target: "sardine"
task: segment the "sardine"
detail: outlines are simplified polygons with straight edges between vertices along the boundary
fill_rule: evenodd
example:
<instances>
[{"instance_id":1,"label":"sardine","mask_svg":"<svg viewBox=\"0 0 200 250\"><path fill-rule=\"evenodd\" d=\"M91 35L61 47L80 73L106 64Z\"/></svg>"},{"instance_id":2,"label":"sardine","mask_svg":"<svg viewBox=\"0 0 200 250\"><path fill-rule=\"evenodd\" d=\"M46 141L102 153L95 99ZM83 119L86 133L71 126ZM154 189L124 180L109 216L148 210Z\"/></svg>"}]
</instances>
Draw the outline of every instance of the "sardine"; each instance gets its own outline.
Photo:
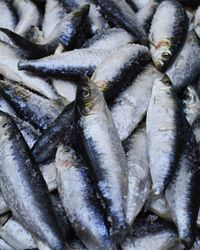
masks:
<instances>
[{"instance_id":1,"label":"sardine","mask_svg":"<svg viewBox=\"0 0 200 250\"><path fill-rule=\"evenodd\" d=\"M6 81L0 81L0 89L7 101L10 103L17 113L19 117L26 121L31 123L35 128L40 129L47 129L50 124L56 119L59 114L63 111L64 107L63 105L38 95L21 86L17 83Z\"/></svg>"},{"instance_id":2,"label":"sardine","mask_svg":"<svg viewBox=\"0 0 200 250\"><path fill-rule=\"evenodd\" d=\"M55 162L50 162L52 163L45 164L40 166L40 170L46 183L48 187L49 192L53 192L52 191L56 190L57 186L56 179L56 169Z\"/></svg>"},{"instance_id":3,"label":"sardine","mask_svg":"<svg viewBox=\"0 0 200 250\"><path fill-rule=\"evenodd\" d=\"M22 61L24 60L19 61L18 66L19 70L27 70L35 73L41 75L46 76L67 77L71 78L72 77L76 78L81 76L85 74L91 75L99 64L103 61L108 54L108 52L104 50L94 50L85 48L87 49L77 49L54 55L42 58L43 59L34 60Z\"/></svg>"},{"instance_id":4,"label":"sardine","mask_svg":"<svg viewBox=\"0 0 200 250\"><path fill-rule=\"evenodd\" d=\"M4 224L4 225L0 227L0 237L10 245L14 249L20 250L25 249L31 249L36 248L36 244L31 234L21 225L12 217Z\"/></svg>"},{"instance_id":5,"label":"sardine","mask_svg":"<svg viewBox=\"0 0 200 250\"><path fill-rule=\"evenodd\" d=\"M103 209L100 202L97 198L92 186L88 167L86 167L83 161L72 148L65 148L62 144L58 149L56 156L57 179L58 187L58 191L70 222L77 235L86 246L89 250L100 249L110 249L111 242L109 237L108 230L105 220ZM74 203L73 197L78 197Z\"/></svg>"},{"instance_id":6,"label":"sardine","mask_svg":"<svg viewBox=\"0 0 200 250\"><path fill-rule=\"evenodd\" d=\"M84 78L78 87L76 99L78 114L78 129L81 139L91 163L96 180L98 188L104 200L105 200L108 212L112 220L112 233L116 240L119 240L126 233L127 227L125 220L125 199L127 191L127 165L124 151L115 126L108 108L103 97L102 93L94 82L88 78Z\"/></svg>"},{"instance_id":7,"label":"sardine","mask_svg":"<svg viewBox=\"0 0 200 250\"><path fill-rule=\"evenodd\" d=\"M194 20L194 29L199 38L200 38L200 6L199 6L196 11L195 17Z\"/></svg>"},{"instance_id":8,"label":"sardine","mask_svg":"<svg viewBox=\"0 0 200 250\"><path fill-rule=\"evenodd\" d=\"M45 182L40 171L32 159L31 153L27 145L20 132L13 121L10 116L2 112L1 111L0 124L0 155L1 159L0 170L0 187L4 198L16 219L21 222L24 227L28 230L36 237L42 241L46 242L52 249L60 250L66 248L63 237L55 220L55 216L52 209L52 206L46 183Z\"/></svg>"},{"instance_id":9,"label":"sardine","mask_svg":"<svg viewBox=\"0 0 200 250\"><path fill-rule=\"evenodd\" d=\"M139 24L135 15L135 13L125 1L126 0L109 0L105 1L101 0L95 0L94 2L100 6L102 12L108 17L110 21L118 26L120 26L125 29L133 35L133 37L136 37L137 41L141 43L142 44L146 45L148 44L147 37L141 25Z\"/></svg>"},{"instance_id":10,"label":"sardine","mask_svg":"<svg viewBox=\"0 0 200 250\"><path fill-rule=\"evenodd\" d=\"M110 109L114 122L119 134L121 141L124 141L133 131L138 125L146 114L149 103L151 97L151 93L153 85L153 81L154 81L156 77L161 77L161 73L153 65L149 64L144 67L143 71L134 79L131 85L126 89L119 94L110 105Z\"/></svg>"},{"instance_id":11,"label":"sardine","mask_svg":"<svg viewBox=\"0 0 200 250\"><path fill-rule=\"evenodd\" d=\"M40 19L40 15L39 11L37 7L32 1L28 0L14 0L13 2L13 6L15 9L19 20L15 28L15 32L22 36L27 36L29 31L30 31L31 26L37 26L39 23Z\"/></svg>"},{"instance_id":12,"label":"sardine","mask_svg":"<svg viewBox=\"0 0 200 250\"><path fill-rule=\"evenodd\" d=\"M102 49L110 51L117 49L130 43L134 42L134 37L131 36L128 32L123 29L117 28L113 28L111 29L107 29L100 31L90 39L86 41L83 45L83 48L98 49Z\"/></svg>"},{"instance_id":13,"label":"sardine","mask_svg":"<svg viewBox=\"0 0 200 250\"><path fill-rule=\"evenodd\" d=\"M73 135L76 122L76 118L75 105L73 102L66 107L63 111L55 120L52 124L50 128L46 130L36 142L32 148L31 150L35 160L38 163L43 163L50 159L54 157L58 146L63 140L72 142Z\"/></svg>"},{"instance_id":14,"label":"sardine","mask_svg":"<svg viewBox=\"0 0 200 250\"><path fill-rule=\"evenodd\" d=\"M192 125L197 118L199 117L200 111L200 100L197 92L194 87L190 85L190 87L189 85L185 91L184 91L183 95L183 99L182 101L183 105L183 109L187 119L190 125Z\"/></svg>"},{"instance_id":15,"label":"sardine","mask_svg":"<svg viewBox=\"0 0 200 250\"><path fill-rule=\"evenodd\" d=\"M150 57L148 49L144 46L134 44L130 44L115 50L111 53L103 60L101 64L100 63L92 76L92 80L96 83L100 90L104 91L104 96L107 102L111 100L123 90L127 88L131 84L133 80L137 75L137 74L141 72L143 68L149 61Z\"/></svg>"},{"instance_id":16,"label":"sardine","mask_svg":"<svg viewBox=\"0 0 200 250\"><path fill-rule=\"evenodd\" d=\"M151 185L151 181L149 165L148 160L146 134L146 128L143 123L124 143L127 160L128 170L128 189L126 201L126 220L129 225L132 225L134 220L141 210L145 203L148 197L150 191Z\"/></svg>"},{"instance_id":17,"label":"sardine","mask_svg":"<svg viewBox=\"0 0 200 250\"><path fill-rule=\"evenodd\" d=\"M55 92L48 82L42 78L38 77L26 72L18 71L17 66L19 60L20 60L21 56L19 55L19 51L17 50L13 47L5 43L1 42L0 43L0 74L7 78L7 79L19 82L23 85L42 94L47 97L51 99L54 98L58 98L57 94Z\"/></svg>"},{"instance_id":18,"label":"sardine","mask_svg":"<svg viewBox=\"0 0 200 250\"><path fill-rule=\"evenodd\" d=\"M135 11L139 11L145 7L150 1L151 0L126 0L126 1Z\"/></svg>"},{"instance_id":19,"label":"sardine","mask_svg":"<svg viewBox=\"0 0 200 250\"><path fill-rule=\"evenodd\" d=\"M168 223L161 221L156 221L141 219L141 221L135 223L132 235L132 237L127 238L123 244L122 245L122 250L170 250L178 241L178 236L173 226L172 226Z\"/></svg>"},{"instance_id":20,"label":"sardine","mask_svg":"<svg viewBox=\"0 0 200 250\"><path fill-rule=\"evenodd\" d=\"M96 32L109 28L109 26L106 19L103 17L99 11L99 9L94 3L94 1L88 0L65 0L63 1L70 10L73 10L78 8L84 5L85 4L90 4L90 11L87 20L86 25L88 26L88 30L87 30L91 36L92 35L96 34Z\"/></svg>"},{"instance_id":21,"label":"sardine","mask_svg":"<svg viewBox=\"0 0 200 250\"><path fill-rule=\"evenodd\" d=\"M180 49L184 42L187 32L189 23L187 15L182 5L176 1L170 0L165 0L167 1L162 1L160 5L159 5L153 18L149 36L150 43L150 49L153 61L156 66L159 70L164 71L168 68L174 58L176 54Z\"/></svg>"},{"instance_id":22,"label":"sardine","mask_svg":"<svg viewBox=\"0 0 200 250\"><path fill-rule=\"evenodd\" d=\"M180 108L172 85L168 77L165 76L161 79L160 77L155 80L153 86L152 94L150 102L147 113L147 118L146 122L147 130L147 135L148 151L150 166L150 170L153 183L153 192L158 195L163 192L166 188L175 170L182 150L183 138L182 134L183 130L182 119L182 113Z\"/></svg>"},{"instance_id":23,"label":"sardine","mask_svg":"<svg viewBox=\"0 0 200 250\"><path fill-rule=\"evenodd\" d=\"M88 14L89 10L89 5L84 5L83 7L67 15L62 19L60 23L58 23L51 35L46 43L42 44L36 44L21 36L16 33L4 28L0 28L0 31L5 33L12 41L13 43L21 49L24 56L25 57L29 59L35 59L47 56L53 54L56 50L58 46L62 46L69 49L72 45L73 42L79 31L80 24L82 24Z\"/></svg>"},{"instance_id":24,"label":"sardine","mask_svg":"<svg viewBox=\"0 0 200 250\"><path fill-rule=\"evenodd\" d=\"M0 27L9 29L13 31L14 31L15 28L17 24L17 19L15 14L13 10L10 2L8 1L0 1L0 17L1 15L0 23ZM0 41L8 42L10 41L9 38L2 33L0 33Z\"/></svg>"},{"instance_id":25,"label":"sardine","mask_svg":"<svg viewBox=\"0 0 200 250\"><path fill-rule=\"evenodd\" d=\"M159 4L156 0L151 0L142 8L136 13L136 17L138 21L143 28L146 34L148 35L150 30L152 19L153 21L153 17Z\"/></svg>"},{"instance_id":26,"label":"sardine","mask_svg":"<svg viewBox=\"0 0 200 250\"><path fill-rule=\"evenodd\" d=\"M0 239L0 249L5 250L16 250L13 248L9 245L1 238Z\"/></svg>"},{"instance_id":27,"label":"sardine","mask_svg":"<svg viewBox=\"0 0 200 250\"><path fill-rule=\"evenodd\" d=\"M197 81L198 81L200 74L199 68L200 66L200 51L199 42L197 37L194 31L189 31L191 32L188 32L187 38L184 45L182 49L175 60L171 66L166 72L167 76L168 75L171 80L174 87L177 93L182 93L186 87L192 84Z\"/></svg>"},{"instance_id":28,"label":"sardine","mask_svg":"<svg viewBox=\"0 0 200 250\"><path fill-rule=\"evenodd\" d=\"M45 9L44 18L42 24L42 29L44 37L47 40L55 29L56 25L57 26L67 13L67 9L63 3L62 1L56 0L47 0L45 5Z\"/></svg>"},{"instance_id":29,"label":"sardine","mask_svg":"<svg viewBox=\"0 0 200 250\"><path fill-rule=\"evenodd\" d=\"M193 134L189 124L185 118L185 129L184 133L186 142L175 173L173 177L166 190L165 196L169 205L170 211L173 219L177 226L179 234L180 241L189 249L194 244L197 218L199 210L199 201L197 198L200 193L199 181L200 175L200 171L199 150Z\"/></svg>"}]
</instances>

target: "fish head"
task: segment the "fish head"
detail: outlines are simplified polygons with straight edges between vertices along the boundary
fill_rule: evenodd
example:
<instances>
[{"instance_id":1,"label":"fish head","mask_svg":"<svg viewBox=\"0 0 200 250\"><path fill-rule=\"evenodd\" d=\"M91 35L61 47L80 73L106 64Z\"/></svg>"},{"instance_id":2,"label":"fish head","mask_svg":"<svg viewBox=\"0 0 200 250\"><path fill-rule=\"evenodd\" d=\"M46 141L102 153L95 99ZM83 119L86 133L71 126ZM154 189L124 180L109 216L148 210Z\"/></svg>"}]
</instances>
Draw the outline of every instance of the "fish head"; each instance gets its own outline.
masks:
<instances>
[{"instance_id":1,"label":"fish head","mask_svg":"<svg viewBox=\"0 0 200 250\"><path fill-rule=\"evenodd\" d=\"M200 111L200 102L198 94L196 90L192 86L188 86L186 90L184 91L183 96L183 102L182 100L183 105L183 109L186 115L186 117L190 124L192 124L194 122L198 115Z\"/></svg>"},{"instance_id":2,"label":"fish head","mask_svg":"<svg viewBox=\"0 0 200 250\"><path fill-rule=\"evenodd\" d=\"M166 71L165 70L169 64L170 60L171 62L172 54L171 48L171 43L170 39L160 40L157 44L151 44L151 49L152 59L154 63L158 70L162 71Z\"/></svg>"},{"instance_id":3,"label":"fish head","mask_svg":"<svg viewBox=\"0 0 200 250\"><path fill-rule=\"evenodd\" d=\"M82 78L81 82L77 89L76 98L77 105L79 112L83 115L89 115L93 113L98 109L99 109L99 104L101 100L102 98L103 100L103 95L102 93L97 86L90 78L86 77L85 77L83 78Z\"/></svg>"}]
</instances>

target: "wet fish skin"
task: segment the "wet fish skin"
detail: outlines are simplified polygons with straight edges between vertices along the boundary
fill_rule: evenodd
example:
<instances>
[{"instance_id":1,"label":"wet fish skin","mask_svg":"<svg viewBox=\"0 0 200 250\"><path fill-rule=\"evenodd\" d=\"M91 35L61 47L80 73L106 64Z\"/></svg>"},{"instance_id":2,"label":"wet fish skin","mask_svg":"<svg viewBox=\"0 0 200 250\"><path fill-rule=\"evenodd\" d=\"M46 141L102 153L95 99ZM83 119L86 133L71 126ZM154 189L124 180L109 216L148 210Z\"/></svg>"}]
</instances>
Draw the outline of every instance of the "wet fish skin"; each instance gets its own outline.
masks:
<instances>
[{"instance_id":1,"label":"wet fish skin","mask_svg":"<svg viewBox=\"0 0 200 250\"><path fill-rule=\"evenodd\" d=\"M1 1L0 4L0 17L1 15L0 23L0 27L6 28L12 30L14 30L17 24L17 19L10 2L6 1ZM5 35L1 33L0 36L0 40L5 42L9 42L9 40Z\"/></svg>"},{"instance_id":2,"label":"wet fish skin","mask_svg":"<svg viewBox=\"0 0 200 250\"><path fill-rule=\"evenodd\" d=\"M21 60L18 64L18 68L21 72L21 70L27 70L39 75L48 76L52 76L60 78L64 77L73 78L80 78L83 74L90 75L93 73L96 68L108 54L108 52L103 50L78 49L77 49L73 50L50 56L35 60L30 60L26 61Z\"/></svg>"},{"instance_id":3,"label":"wet fish skin","mask_svg":"<svg viewBox=\"0 0 200 250\"><path fill-rule=\"evenodd\" d=\"M58 186L58 191L67 215L72 226L77 235L86 246L87 248L92 250L95 249L110 249L111 245L111 241L109 236L108 225L106 225L106 220L104 212L100 202L96 197L96 194L93 188L91 181L90 171L83 161L83 160L72 148L61 145L58 148L56 155L57 180ZM75 203L72 198L72 197L78 197Z\"/></svg>"},{"instance_id":4,"label":"wet fish skin","mask_svg":"<svg viewBox=\"0 0 200 250\"><path fill-rule=\"evenodd\" d=\"M150 55L148 50L145 46L134 44L129 44L115 50L108 55L97 67L92 76L92 79L99 88L99 89L103 91L106 101L109 102L121 92L129 86L130 86L134 78L142 71L144 66L148 63L150 59Z\"/></svg>"},{"instance_id":5,"label":"wet fish skin","mask_svg":"<svg viewBox=\"0 0 200 250\"><path fill-rule=\"evenodd\" d=\"M125 220L125 209L124 211L125 198L127 190L127 165L124 151L122 146L115 126L110 113L103 97L103 95L94 82L88 78L84 78L79 86L78 86L76 99L78 114L78 129L83 145L90 160L94 175L97 181L97 186L102 197L106 203L108 212L112 220L112 233L114 238L119 241L123 238L123 234L126 234L127 228Z\"/></svg>"},{"instance_id":6,"label":"wet fish skin","mask_svg":"<svg viewBox=\"0 0 200 250\"><path fill-rule=\"evenodd\" d=\"M158 8L159 4L157 0L150 0L147 4L136 13L136 17L143 28L146 34L148 35L150 30L152 20L157 8Z\"/></svg>"},{"instance_id":7,"label":"wet fish skin","mask_svg":"<svg viewBox=\"0 0 200 250\"><path fill-rule=\"evenodd\" d=\"M71 11L85 4L90 4L90 11L86 21L86 33L90 33L87 35L91 36L95 35L98 31L109 28L109 26L106 19L103 17L99 11L99 8L95 5L93 1L89 0L65 0L62 2L64 2L70 11ZM84 28L85 30L85 27Z\"/></svg>"},{"instance_id":8,"label":"wet fish skin","mask_svg":"<svg viewBox=\"0 0 200 250\"><path fill-rule=\"evenodd\" d=\"M182 119L182 115L180 107L175 93L172 84L167 76L161 77L163 78L158 78L154 81L152 93L147 113L146 125L147 127L147 137L148 151L150 166L150 171L152 179L153 185L152 189L154 193L158 195L163 192L166 188L176 168L182 149L183 139L182 134L183 130Z\"/></svg>"},{"instance_id":9,"label":"wet fish skin","mask_svg":"<svg viewBox=\"0 0 200 250\"><path fill-rule=\"evenodd\" d=\"M91 38L84 43L82 47L84 48L97 49L104 49L109 51L113 51L113 50L121 47L126 45L127 44L134 42L134 37L126 31L124 29L118 28L112 28L108 29L105 29L98 32Z\"/></svg>"},{"instance_id":10,"label":"wet fish skin","mask_svg":"<svg viewBox=\"0 0 200 250\"><path fill-rule=\"evenodd\" d=\"M54 89L50 86L49 82L44 79L43 79L32 74L26 72L18 71L17 66L18 63L20 59L22 59L21 55L17 49L10 45L6 43L0 41L0 74L4 76L5 79L9 79L10 80L19 82L23 85L43 95L44 96L48 97L50 99L54 99L58 98L58 95L56 94Z\"/></svg>"},{"instance_id":11,"label":"wet fish skin","mask_svg":"<svg viewBox=\"0 0 200 250\"><path fill-rule=\"evenodd\" d=\"M185 91L184 90L182 102L183 104L183 110L190 125L192 125L199 116L200 108L200 100L197 92L193 86L189 85Z\"/></svg>"},{"instance_id":12,"label":"wet fish skin","mask_svg":"<svg viewBox=\"0 0 200 250\"><path fill-rule=\"evenodd\" d=\"M49 40L48 39L57 25L64 17L67 13L67 9L63 3L62 1L56 0L47 0L45 5L45 9L44 18L42 24L42 30L44 37L45 40Z\"/></svg>"},{"instance_id":13,"label":"wet fish skin","mask_svg":"<svg viewBox=\"0 0 200 250\"><path fill-rule=\"evenodd\" d=\"M166 72L166 73L172 81L174 88L178 94L181 94L186 88L188 86L196 81L198 81L200 74L199 70L200 62L200 51L199 42L197 37L194 31L189 31L184 45L182 49L177 56L175 60L171 66Z\"/></svg>"},{"instance_id":14,"label":"wet fish skin","mask_svg":"<svg viewBox=\"0 0 200 250\"><path fill-rule=\"evenodd\" d=\"M187 15L183 7L179 2L170 0L165 1L161 2L157 9L153 19L149 35L150 45L150 50L152 55L152 59L154 63L159 70L164 71L168 68L177 52L179 51L184 42L187 32L189 23Z\"/></svg>"},{"instance_id":15,"label":"wet fish skin","mask_svg":"<svg viewBox=\"0 0 200 250\"><path fill-rule=\"evenodd\" d=\"M132 7L134 11L139 11L147 5L150 1L148 0L126 0L127 3Z\"/></svg>"},{"instance_id":16,"label":"wet fish skin","mask_svg":"<svg viewBox=\"0 0 200 250\"><path fill-rule=\"evenodd\" d=\"M129 32L135 37L137 37L137 41L141 43L142 44L146 45L148 44L148 40L145 33L143 29L138 22L135 16L134 12L125 1L119 0L121 1L113 0L106 1L100 0L95 0L94 2L99 5L102 11L111 21L112 22L118 26L120 26L125 29Z\"/></svg>"},{"instance_id":17,"label":"wet fish skin","mask_svg":"<svg viewBox=\"0 0 200 250\"><path fill-rule=\"evenodd\" d=\"M150 192L151 186L151 181L149 165L148 161L146 134L146 127L144 123L123 143L125 150L127 159L128 171L128 189L126 201L126 219L127 223L131 226L133 224L134 220L141 210L145 203L147 199Z\"/></svg>"},{"instance_id":18,"label":"wet fish skin","mask_svg":"<svg viewBox=\"0 0 200 250\"><path fill-rule=\"evenodd\" d=\"M5 200L12 212L15 218L22 223L22 225L34 235L46 243L54 249L59 250L64 249L65 244L58 226L54 218L54 214L52 210L51 203L48 191L47 186L39 170L35 165L32 159L30 151L20 132L13 121L10 116L2 112L1 111L0 126L1 135L0 136L1 145L0 149L1 153L0 176L0 185L3 196ZM26 202L28 198L29 202Z\"/></svg>"},{"instance_id":19,"label":"wet fish skin","mask_svg":"<svg viewBox=\"0 0 200 250\"><path fill-rule=\"evenodd\" d=\"M61 45L65 48L69 49L78 33L80 24L84 21L88 14L89 10L89 5L84 5L84 6L77 10L71 13L66 15L57 25L49 38L46 43L42 44L36 44L21 36L17 34L16 33L4 28L0 28L0 31L5 33L12 41L13 43L21 49L24 56L28 59L36 59L44 57L53 54L56 50L59 45Z\"/></svg>"},{"instance_id":20,"label":"wet fish skin","mask_svg":"<svg viewBox=\"0 0 200 250\"><path fill-rule=\"evenodd\" d=\"M36 163L43 163L54 157L58 146L63 139L66 141L70 141L72 144L74 130L76 121L76 117L75 106L74 102L73 102L67 106L63 111L55 120L52 124L41 136L36 142L34 145L31 150L34 157Z\"/></svg>"},{"instance_id":21,"label":"wet fish skin","mask_svg":"<svg viewBox=\"0 0 200 250\"><path fill-rule=\"evenodd\" d=\"M39 11L37 7L34 3L29 0L14 0L13 2L13 6L15 9L17 13L19 21L18 22L15 28L15 32L21 35L22 36L27 36L31 26L35 26L39 24L40 19L40 15Z\"/></svg>"},{"instance_id":22,"label":"wet fish skin","mask_svg":"<svg viewBox=\"0 0 200 250\"><path fill-rule=\"evenodd\" d=\"M145 218L135 222L133 230L132 236L127 238L123 243L121 247L122 247L122 250L152 250L150 249L159 250L170 250L178 241L178 236L176 231L173 226L166 222L162 221L156 221L158 220L153 221L149 218Z\"/></svg>"},{"instance_id":23,"label":"wet fish skin","mask_svg":"<svg viewBox=\"0 0 200 250\"><path fill-rule=\"evenodd\" d=\"M43 130L48 128L48 127L56 118L60 114L64 108L64 106L57 104L57 103L36 94L21 86L17 83L6 81L0 81L0 89L2 93L5 98L11 105L16 111L19 117L28 122L29 122L37 129Z\"/></svg>"},{"instance_id":24,"label":"wet fish skin","mask_svg":"<svg viewBox=\"0 0 200 250\"><path fill-rule=\"evenodd\" d=\"M173 219L177 226L178 231L180 240L186 247L191 248L194 243L195 239L196 227L197 218L199 210L199 200L195 198L199 196L200 189L199 186L200 171L199 150L195 138L189 124L185 118L185 140L186 142L175 173L165 192L165 196L167 200L171 213Z\"/></svg>"},{"instance_id":25,"label":"wet fish skin","mask_svg":"<svg viewBox=\"0 0 200 250\"><path fill-rule=\"evenodd\" d=\"M147 64L143 69L141 73L140 72L132 82L132 84L123 91L111 102L109 106L114 122L119 134L120 140L123 141L128 138L141 121L146 114L150 99L154 79L162 75L152 64Z\"/></svg>"},{"instance_id":26,"label":"wet fish skin","mask_svg":"<svg viewBox=\"0 0 200 250\"><path fill-rule=\"evenodd\" d=\"M34 240L31 234L18 222L17 222L13 216L0 228L0 237L12 247L12 249L32 249L36 248L36 245Z\"/></svg>"},{"instance_id":27,"label":"wet fish skin","mask_svg":"<svg viewBox=\"0 0 200 250\"><path fill-rule=\"evenodd\" d=\"M194 29L199 38L200 38L200 6L199 6L196 11L194 21Z\"/></svg>"},{"instance_id":28,"label":"wet fish skin","mask_svg":"<svg viewBox=\"0 0 200 250\"><path fill-rule=\"evenodd\" d=\"M4 240L0 238L0 249L7 250L14 250L14 248L13 248L4 241Z\"/></svg>"}]
</instances>

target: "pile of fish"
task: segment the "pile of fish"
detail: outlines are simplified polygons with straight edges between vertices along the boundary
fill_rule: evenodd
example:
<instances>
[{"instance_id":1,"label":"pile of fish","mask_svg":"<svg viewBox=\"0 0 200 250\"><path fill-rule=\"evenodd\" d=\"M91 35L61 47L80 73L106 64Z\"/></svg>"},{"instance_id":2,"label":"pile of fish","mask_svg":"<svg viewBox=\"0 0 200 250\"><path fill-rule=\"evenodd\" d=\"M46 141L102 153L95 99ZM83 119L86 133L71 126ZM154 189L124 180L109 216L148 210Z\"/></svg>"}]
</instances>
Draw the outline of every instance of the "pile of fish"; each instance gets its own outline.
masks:
<instances>
[{"instance_id":1,"label":"pile of fish","mask_svg":"<svg viewBox=\"0 0 200 250\"><path fill-rule=\"evenodd\" d=\"M200 0L194 0L0 0L0 250L23 250L28 249L51 250L163 250L200 249L200 99Z\"/></svg>"}]
</instances>

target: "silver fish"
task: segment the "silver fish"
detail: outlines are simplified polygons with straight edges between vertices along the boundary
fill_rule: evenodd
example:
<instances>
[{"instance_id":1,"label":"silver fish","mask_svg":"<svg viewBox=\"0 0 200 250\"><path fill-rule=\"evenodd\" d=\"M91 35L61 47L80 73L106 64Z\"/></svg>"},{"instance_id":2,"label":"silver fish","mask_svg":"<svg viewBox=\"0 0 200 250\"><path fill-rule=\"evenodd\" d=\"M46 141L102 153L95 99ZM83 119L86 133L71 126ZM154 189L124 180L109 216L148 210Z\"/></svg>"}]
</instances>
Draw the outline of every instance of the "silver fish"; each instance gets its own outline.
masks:
<instances>
[{"instance_id":1,"label":"silver fish","mask_svg":"<svg viewBox=\"0 0 200 250\"><path fill-rule=\"evenodd\" d=\"M178 104L177 98L174 92L173 87L168 77L166 76L160 78L159 76L154 82L153 87L152 94L150 102L147 113L147 121L146 119L147 133L148 151L150 166L150 170L153 183L153 192L158 195L165 190L176 168L181 152L182 138L181 134L183 125L182 124L182 116L181 111Z\"/></svg>"},{"instance_id":2,"label":"silver fish","mask_svg":"<svg viewBox=\"0 0 200 250\"><path fill-rule=\"evenodd\" d=\"M106 203L108 212L112 220L112 233L116 240L120 240L124 233L126 233L127 228L125 220L125 199L127 192L127 164L124 151L122 146L115 126L108 108L103 97L103 95L94 82L87 78L82 80L81 85L78 86L76 99L78 112L78 131L91 163L97 183L98 188L102 196Z\"/></svg>"},{"instance_id":3,"label":"silver fish","mask_svg":"<svg viewBox=\"0 0 200 250\"><path fill-rule=\"evenodd\" d=\"M146 114L150 99L153 83L156 77L161 77L161 74L153 65L149 64L144 67L143 71L135 78L130 86L119 94L110 105L110 109L114 122L119 134L121 141L125 140L134 130L138 125L142 119Z\"/></svg>"},{"instance_id":4,"label":"silver fish","mask_svg":"<svg viewBox=\"0 0 200 250\"><path fill-rule=\"evenodd\" d=\"M144 123L124 142L124 145L127 159L128 171L128 189L126 201L126 219L127 223L131 226L134 220L141 210L145 203L148 197L150 191L151 185L151 181L149 165L148 160L146 134L146 128Z\"/></svg>"},{"instance_id":5,"label":"silver fish","mask_svg":"<svg viewBox=\"0 0 200 250\"><path fill-rule=\"evenodd\" d=\"M199 38L200 38L200 6L199 6L196 11L195 17L194 20L194 29Z\"/></svg>"}]
</instances>

